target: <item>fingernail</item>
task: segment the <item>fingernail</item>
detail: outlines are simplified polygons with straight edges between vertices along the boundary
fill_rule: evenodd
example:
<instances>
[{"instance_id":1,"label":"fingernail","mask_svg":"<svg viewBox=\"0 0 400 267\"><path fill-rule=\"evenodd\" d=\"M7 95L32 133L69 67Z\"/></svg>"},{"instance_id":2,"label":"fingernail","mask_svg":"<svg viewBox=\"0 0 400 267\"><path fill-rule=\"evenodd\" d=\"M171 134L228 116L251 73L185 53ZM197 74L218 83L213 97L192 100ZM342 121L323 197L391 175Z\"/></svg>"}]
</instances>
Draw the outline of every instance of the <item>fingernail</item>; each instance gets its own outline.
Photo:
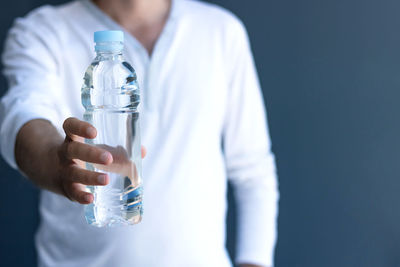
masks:
<instances>
[{"instance_id":1,"label":"fingernail","mask_svg":"<svg viewBox=\"0 0 400 267\"><path fill-rule=\"evenodd\" d=\"M105 152L101 154L100 159L100 160L104 162L108 162L110 157L110 153L109 152Z\"/></svg>"},{"instance_id":2,"label":"fingernail","mask_svg":"<svg viewBox=\"0 0 400 267\"><path fill-rule=\"evenodd\" d=\"M97 178L99 184L106 184L106 175L99 175Z\"/></svg>"},{"instance_id":3,"label":"fingernail","mask_svg":"<svg viewBox=\"0 0 400 267\"><path fill-rule=\"evenodd\" d=\"M84 195L84 201L87 202L91 202L91 195Z\"/></svg>"},{"instance_id":4,"label":"fingernail","mask_svg":"<svg viewBox=\"0 0 400 267\"><path fill-rule=\"evenodd\" d=\"M90 127L88 127L86 131L88 136L95 136L96 134L96 130L94 128Z\"/></svg>"}]
</instances>

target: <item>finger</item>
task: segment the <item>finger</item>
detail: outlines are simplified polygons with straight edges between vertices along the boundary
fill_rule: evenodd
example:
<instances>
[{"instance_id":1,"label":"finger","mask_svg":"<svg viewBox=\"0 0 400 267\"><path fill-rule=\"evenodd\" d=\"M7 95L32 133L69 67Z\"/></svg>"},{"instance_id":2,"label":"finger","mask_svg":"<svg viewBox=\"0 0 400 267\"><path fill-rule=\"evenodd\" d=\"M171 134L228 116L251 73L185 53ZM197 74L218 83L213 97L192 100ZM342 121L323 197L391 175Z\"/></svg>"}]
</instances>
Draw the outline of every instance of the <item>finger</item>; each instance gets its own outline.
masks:
<instances>
[{"instance_id":1,"label":"finger","mask_svg":"<svg viewBox=\"0 0 400 267\"><path fill-rule=\"evenodd\" d=\"M113 159L111 153L106 150L87 144L74 141L66 143L66 157L69 159L78 159L87 162L102 164L107 165L112 163Z\"/></svg>"},{"instance_id":2,"label":"finger","mask_svg":"<svg viewBox=\"0 0 400 267\"><path fill-rule=\"evenodd\" d=\"M85 169L86 165L87 164L83 161L78 159L74 159L75 164L79 166L78 167Z\"/></svg>"},{"instance_id":3,"label":"finger","mask_svg":"<svg viewBox=\"0 0 400 267\"><path fill-rule=\"evenodd\" d=\"M69 118L64 121L63 128L65 132L68 137L73 138L75 135L78 136L90 139L92 139L96 137L97 133L96 129L90 123L83 121L80 120L76 118Z\"/></svg>"},{"instance_id":4,"label":"finger","mask_svg":"<svg viewBox=\"0 0 400 267\"><path fill-rule=\"evenodd\" d=\"M85 191L85 186L81 184L77 183L71 183L67 186L66 190L68 195L71 200L79 202L81 204L89 204L93 202L94 198L94 197L92 194Z\"/></svg>"},{"instance_id":5,"label":"finger","mask_svg":"<svg viewBox=\"0 0 400 267\"><path fill-rule=\"evenodd\" d=\"M103 173L86 170L81 168L77 166L71 166L68 175L67 179L71 181L72 182L80 183L86 185L106 185L109 183L109 179L108 175Z\"/></svg>"},{"instance_id":6,"label":"finger","mask_svg":"<svg viewBox=\"0 0 400 267\"><path fill-rule=\"evenodd\" d=\"M145 158L145 157L147 153L147 151L145 147L143 145L141 148L141 157L144 158Z\"/></svg>"}]
</instances>

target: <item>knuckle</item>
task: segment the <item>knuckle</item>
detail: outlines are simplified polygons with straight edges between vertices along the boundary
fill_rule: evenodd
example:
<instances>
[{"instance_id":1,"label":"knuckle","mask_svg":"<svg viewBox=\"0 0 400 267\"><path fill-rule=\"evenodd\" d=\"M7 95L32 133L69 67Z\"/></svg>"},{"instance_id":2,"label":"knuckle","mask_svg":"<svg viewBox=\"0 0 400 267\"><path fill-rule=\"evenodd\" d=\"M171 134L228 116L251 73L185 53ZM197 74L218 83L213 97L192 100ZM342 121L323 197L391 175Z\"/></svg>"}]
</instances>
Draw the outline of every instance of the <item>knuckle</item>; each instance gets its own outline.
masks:
<instances>
[{"instance_id":1,"label":"knuckle","mask_svg":"<svg viewBox=\"0 0 400 267\"><path fill-rule=\"evenodd\" d=\"M96 148L92 147L88 147L88 151L86 152L89 154L87 154L90 159L93 160L97 160L98 155L99 153Z\"/></svg>"},{"instance_id":2,"label":"knuckle","mask_svg":"<svg viewBox=\"0 0 400 267\"><path fill-rule=\"evenodd\" d=\"M88 175L87 180L88 184L93 185L97 185L99 184L97 180L97 176L99 176L95 173L91 173L93 174Z\"/></svg>"},{"instance_id":3,"label":"knuckle","mask_svg":"<svg viewBox=\"0 0 400 267\"><path fill-rule=\"evenodd\" d=\"M69 128L73 118L70 117L68 118L64 121L63 126L64 131L68 131Z\"/></svg>"},{"instance_id":4,"label":"knuckle","mask_svg":"<svg viewBox=\"0 0 400 267\"><path fill-rule=\"evenodd\" d=\"M94 172L89 171L79 168L75 168L75 170L72 178L73 182L81 183L82 184L91 185L95 183L95 178L96 176Z\"/></svg>"},{"instance_id":5,"label":"knuckle","mask_svg":"<svg viewBox=\"0 0 400 267\"><path fill-rule=\"evenodd\" d=\"M91 178L90 173L89 173L86 171L82 170L80 173L80 179L82 183L87 184L89 182L90 182L91 179L89 178Z\"/></svg>"},{"instance_id":6,"label":"knuckle","mask_svg":"<svg viewBox=\"0 0 400 267\"><path fill-rule=\"evenodd\" d=\"M59 146L57 150L57 154L59 161L62 164L63 163L65 159L67 154L67 149L68 141L66 138L63 143Z\"/></svg>"},{"instance_id":7,"label":"knuckle","mask_svg":"<svg viewBox=\"0 0 400 267\"><path fill-rule=\"evenodd\" d=\"M65 167L64 174L63 173L64 177L63 179L67 181L72 181L74 176L74 169L71 167L67 167L66 169Z\"/></svg>"},{"instance_id":8,"label":"knuckle","mask_svg":"<svg viewBox=\"0 0 400 267\"><path fill-rule=\"evenodd\" d=\"M66 183L62 183L62 189L61 187L64 196L70 200L70 201L74 201L73 195L72 194L71 189Z\"/></svg>"},{"instance_id":9,"label":"knuckle","mask_svg":"<svg viewBox=\"0 0 400 267\"><path fill-rule=\"evenodd\" d=\"M74 154L73 155L75 148L74 150L75 142L73 141L69 142L66 145L65 152L66 150L67 158L72 158Z\"/></svg>"},{"instance_id":10,"label":"knuckle","mask_svg":"<svg viewBox=\"0 0 400 267\"><path fill-rule=\"evenodd\" d=\"M75 184L73 183L71 187L71 195L74 200L80 202L81 197L82 193L83 195L84 193L79 186L77 186L76 182Z\"/></svg>"},{"instance_id":11,"label":"knuckle","mask_svg":"<svg viewBox=\"0 0 400 267\"><path fill-rule=\"evenodd\" d=\"M58 174L58 176L57 177L61 184L65 184L64 183L68 176L67 175L68 168L63 166L59 169Z\"/></svg>"}]
</instances>

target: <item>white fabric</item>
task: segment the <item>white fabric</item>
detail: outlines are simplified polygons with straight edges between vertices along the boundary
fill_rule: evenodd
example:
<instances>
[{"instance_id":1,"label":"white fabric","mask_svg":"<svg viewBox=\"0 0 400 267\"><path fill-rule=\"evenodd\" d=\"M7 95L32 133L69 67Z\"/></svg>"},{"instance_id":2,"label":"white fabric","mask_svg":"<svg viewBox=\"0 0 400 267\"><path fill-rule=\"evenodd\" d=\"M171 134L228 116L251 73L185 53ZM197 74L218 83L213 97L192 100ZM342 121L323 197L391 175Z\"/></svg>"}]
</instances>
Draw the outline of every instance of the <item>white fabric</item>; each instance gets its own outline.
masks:
<instances>
[{"instance_id":1,"label":"white fabric","mask_svg":"<svg viewBox=\"0 0 400 267\"><path fill-rule=\"evenodd\" d=\"M269 266L273 264L273 255L276 236L276 223L278 194L274 158L271 152L262 97L245 29L236 17L222 8L201 2L176 0L173 4L170 16L150 59L144 48L129 33L125 32L125 57L136 70L142 94L141 114L142 142L149 152L143 163L144 191L144 219L139 225L120 228L96 228L86 224L82 205L71 202L66 198L47 191L41 191L40 211L41 221L36 238L40 266L112 266L161 267L231 266L225 246L225 227L227 178L232 181L238 206L238 244L236 261ZM122 28L89 1L75 1L61 6L44 6L33 11L24 18L17 19L8 36L3 56L4 72L9 82L9 90L1 101L1 153L9 164L15 168L14 149L16 134L23 124L34 118L48 119L61 131L62 122L71 115L82 119L83 109L80 98L80 89L84 72L94 57L93 31Z\"/></svg>"}]
</instances>

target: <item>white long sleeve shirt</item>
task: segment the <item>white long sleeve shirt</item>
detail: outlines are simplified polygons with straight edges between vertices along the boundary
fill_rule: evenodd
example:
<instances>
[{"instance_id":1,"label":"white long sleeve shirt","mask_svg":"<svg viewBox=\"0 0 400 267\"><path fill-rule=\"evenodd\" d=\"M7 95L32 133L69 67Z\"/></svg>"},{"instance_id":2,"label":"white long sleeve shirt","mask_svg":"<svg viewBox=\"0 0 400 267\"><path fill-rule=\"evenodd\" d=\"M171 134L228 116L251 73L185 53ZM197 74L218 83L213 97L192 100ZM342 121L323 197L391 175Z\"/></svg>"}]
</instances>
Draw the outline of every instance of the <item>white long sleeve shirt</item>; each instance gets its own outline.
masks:
<instances>
[{"instance_id":1,"label":"white long sleeve shirt","mask_svg":"<svg viewBox=\"0 0 400 267\"><path fill-rule=\"evenodd\" d=\"M94 57L93 31L102 30L123 30L125 34L124 56L136 70L141 91L141 126L142 141L148 152L143 162L144 216L141 223L131 227L97 228L86 224L84 217L84 206L42 189L40 201L40 224L36 237L39 266L134 267L222 267L231 265L225 246L225 219L227 207L226 192L228 179L232 182L238 207L238 244L236 261L272 266L275 241L278 192L274 158L271 152L262 97L246 32L241 22L229 12L217 6L195 1L174 0L170 15L151 57L136 39L88 0L82 0L59 6L43 6L16 20L8 35L3 56L4 72L9 82L9 90L2 99L0 113L1 153L8 163L15 168L14 149L16 134L24 123L36 118L48 119L63 135L61 127L64 120L71 116L82 118L84 110L79 96L85 70Z\"/></svg>"}]
</instances>

